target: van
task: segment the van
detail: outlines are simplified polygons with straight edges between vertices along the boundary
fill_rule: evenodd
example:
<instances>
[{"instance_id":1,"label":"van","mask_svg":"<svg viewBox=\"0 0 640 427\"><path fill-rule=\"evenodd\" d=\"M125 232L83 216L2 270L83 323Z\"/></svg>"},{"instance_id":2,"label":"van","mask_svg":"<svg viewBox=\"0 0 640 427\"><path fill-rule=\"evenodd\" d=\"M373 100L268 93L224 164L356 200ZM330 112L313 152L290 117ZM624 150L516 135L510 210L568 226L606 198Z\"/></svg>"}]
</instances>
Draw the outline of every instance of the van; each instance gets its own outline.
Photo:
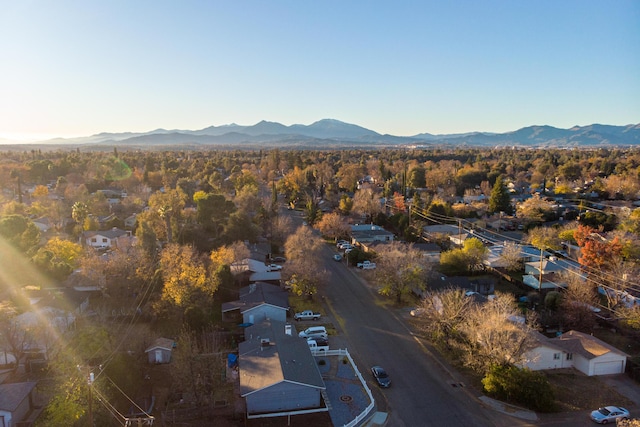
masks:
<instances>
[{"instance_id":1,"label":"van","mask_svg":"<svg viewBox=\"0 0 640 427\"><path fill-rule=\"evenodd\" d=\"M325 327L323 326L313 326L308 328L303 331L299 332L299 337L308 338L316 338L314 337L328 338L328 335Z\"/></svg>"}]
</instances>

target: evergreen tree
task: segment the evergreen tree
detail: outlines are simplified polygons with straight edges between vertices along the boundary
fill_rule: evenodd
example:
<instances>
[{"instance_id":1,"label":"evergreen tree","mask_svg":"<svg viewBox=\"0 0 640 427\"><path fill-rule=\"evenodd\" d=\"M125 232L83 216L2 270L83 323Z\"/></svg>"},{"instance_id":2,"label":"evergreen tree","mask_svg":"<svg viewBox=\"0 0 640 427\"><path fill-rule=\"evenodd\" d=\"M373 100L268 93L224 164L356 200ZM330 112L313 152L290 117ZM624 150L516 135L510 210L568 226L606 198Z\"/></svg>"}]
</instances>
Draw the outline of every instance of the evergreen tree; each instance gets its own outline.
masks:
<instances>
[{"instance_id":1,"label":"evergreen tree","mask_svg":"<svg viewBox=\"0 0 640 427\"><path fill-rule=\"evenodd\" d=\"M502 176L499 176L496 180L490 195L489 202L489 212L503 212L510 215L513 211L510 201L510 197L506 187L503 180Z\"/></svg>"}]
</instances>

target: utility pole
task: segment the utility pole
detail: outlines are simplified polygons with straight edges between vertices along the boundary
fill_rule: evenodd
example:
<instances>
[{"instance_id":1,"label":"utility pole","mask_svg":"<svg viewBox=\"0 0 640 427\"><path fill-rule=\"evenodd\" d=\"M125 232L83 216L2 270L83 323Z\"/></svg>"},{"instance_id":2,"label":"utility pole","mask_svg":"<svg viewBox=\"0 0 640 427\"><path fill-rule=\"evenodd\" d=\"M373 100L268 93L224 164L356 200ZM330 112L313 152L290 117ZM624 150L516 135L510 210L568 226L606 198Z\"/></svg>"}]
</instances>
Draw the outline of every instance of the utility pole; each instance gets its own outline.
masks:
<instances>
[{"instance_id":1,"label":"utility pole","mask_svg":"<svg viewBox=\"0 0 640 427\"><path fill-rule=\"evenodd\" d=\"M94 426L93 418L92 403L92 385L95 379L94 374L93 372L90 372L88 378L89 399L88 404L89 426L92 427Z\"/></svg>"}]
</instances>

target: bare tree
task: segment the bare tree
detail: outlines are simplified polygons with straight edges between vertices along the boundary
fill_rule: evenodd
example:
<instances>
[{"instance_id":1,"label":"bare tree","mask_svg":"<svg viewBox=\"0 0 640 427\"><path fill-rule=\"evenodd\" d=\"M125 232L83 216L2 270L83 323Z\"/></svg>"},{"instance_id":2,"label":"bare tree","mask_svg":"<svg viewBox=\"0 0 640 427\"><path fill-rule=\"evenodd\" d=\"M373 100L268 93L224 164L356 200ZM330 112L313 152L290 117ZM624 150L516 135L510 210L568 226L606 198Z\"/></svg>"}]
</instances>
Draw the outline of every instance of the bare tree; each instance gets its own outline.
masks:
<instances>
[{"instance_id":1,"label":"bare tree","mask_svg":"<svg viewBox=\"0 0 640 427\"><path fill-rule=\"evenodd\" d=\"M341 215L337 213L329 213L324 215L323 215L321 220L317 223L317 227L320 232L325 236L334 239L347 236L350 230L349 226Z\"/></svg>"},{"instance_id":2,"label":"bare tree","mask_svg":"<svg viewBox=\"0 0 640 427\"><path fill-rule=\"evenodd\" d=\"M368 188L366 189L358 190L355 194L353 200L353 211L367 217L367 219L371 219L376 214L382 211L382 207L380 203L380 200L373 189Z\"/></svg>"},{"instance_id":3,"label":"bare tree","mask_svg":"<svg viewBox=\"0 0 640 427\"><path fill-rule=\"evenodd\" d=\"M377 248L376 267L374 275L374 280L379 287L379 291L382 295L395 297L397 303L401 303L403 295L410 293L414 288L419 289L424 289L427 275L430 270L429 266L421 255L420 251L409 245L395 241Z\"/></svg>"},{"instance_id":4,"label":"bare tree","mask_svg":"<svg viewBox=\"0 0 640 427\"><path fill-rule=\"evenodd\" d=\"M472 300L465 295L465 291L459 288L452 288L434 292L429 292L422 301L420 305L422 312L421 318L425 321L420 323L421 329L425 331L435 342L449 346L449 340L454 340L458 338L459 328L470 308Z\"/></svg>"},{"instance_id":5,"label":"bare tree","mask_svg":"<svg viewBox=\"0 0 640 427\"><path fill-rule=\"evenodd\" d=\"M514 299L510 294L496 293L496 298L481 305L473 305L460 326L461 335L465 338L456 342L463 361L466 365L479 372L484 373L492 366L514 364L524 361L525 353L532 348L535 341L533 335L534 329L529 326L533 322L530 318L527 324L518 309Z\"/></svg>"},{"instance_id":6,"label":"bare tree","mask_svg":"<svg viewBox=\"0 0 640 427\"><path fill-rule=\"evenodd\" d=\"M595 286L579 274L570 272L562 273L562 280L567 284L567 288L563 295L561 306L562 319L564 329L575 329L587 333L592 332L597 323L594 311L597 310L597 295Z\"/></svg>"},{"instance_id":7,"label":"bare tree","mask_svg":"<svg viewBox=\"0 0 640 427\"><path fill-rule=\"evenodd\" d=\"M523 269L523 259L521 246L517 243L510 241L505 241L502 252L500 255L500 259L507 265L505 267L507 271L517 271Z\"/></svg>"},{"instance_id":8,"label":"bare tree","mask_svg":"<svg viewBox=\"0 0 640 427\"><path fill-rule=\"evenodd\" d=\"M328 272L321 268L321 250L324 244L318 236L314 234L311 228L302 226L298 228L294 234L290 235L285 244L285 254L288 260L284 267L283 272L287 282L296 294L311 297L317 292L317 287L325 283Z\"/></svg>"}]
</instances>

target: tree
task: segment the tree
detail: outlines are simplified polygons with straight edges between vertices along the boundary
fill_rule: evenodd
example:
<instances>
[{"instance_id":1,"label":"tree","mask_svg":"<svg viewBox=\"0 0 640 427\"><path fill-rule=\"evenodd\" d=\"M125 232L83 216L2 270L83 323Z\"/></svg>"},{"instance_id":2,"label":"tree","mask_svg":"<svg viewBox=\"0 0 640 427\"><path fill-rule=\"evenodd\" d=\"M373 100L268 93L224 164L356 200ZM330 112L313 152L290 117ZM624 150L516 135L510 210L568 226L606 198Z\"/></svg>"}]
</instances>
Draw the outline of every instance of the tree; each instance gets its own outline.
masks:
<instances>
[{"instance_id":1,"label":"tree","mask_svg":"<svg viewBox=\"0 0 640 427\"><path fill-rule=\"evenodd\" d=\"M489 200L489 212L504 212L507 214L511 214L513 210L510 200L510 196L508 191L504 183L502 176L499 176L496 180L491 192Z\"/></svg>"},{"instance_id":2,"label":"tree","mask_svg":"<svg viewBox=\"0 0 640 427\"><path fill-rule=\"evenodd\" d=\"M506 241L504 244L503 249L500 255L500 259L506 264L505 269L508 271L513 272L521 270L523 267L523 261L522 250L519 244L515 242L511 241Z\"/></svg>"},{"instance_id":3,"label":"tree","mask_svg":"<svg viewBox=\"0 0 640 427\"><path fill-rule=\"evenodd\" d=\"M52 274L53 276L61 279L67 277L78 265L83 252L83 248L80 244L54 237L47 242L43 247L39 249L33 259L36 265L40 266L43 270Z\"/></svg>"},{"instance_id":4,"label":"tree","mask_svg":"<svg viewBox=\"0 0 640 427\"><path fill-rule=\"evenodd\" d=\"M211 296L215 293L216 288L207 277L207 269L202 258L193 247L174 244L169 244L163 249L160 259L160 266L164 283L162 299L178 307L186 307L194 298L202 295Z\"/></svg>"},{"instance_id":5,"label":"tree","mask_svg":"<svg viewBox=\"0 0 640 427\"><path fill-rule=\"evenodd\" d=\"M307 227L301 226L291 235L287 239L285 243L285 255L288 261L295 261L308 262L312 263L320 259L321 255L321 250L324 244L320 238L314 234L311 228Z\"/></svg>"},{"instance_id":6,"label":"tree","mask_svg":"<svg viewBox=\"0 0 640 427\"><path fill-rule=\"evenodd\" d=\"M422 317L425 321L420 323L420 327L437 343L446 347L450 345L449 340L456 340L460 332L459 328L470 308L473 299L467 297L464 290L459 288L452 288L438 291L432 291L427 293L420 306L423 310Z\"/></svg>"},{"instance_id":7,"label":"tree","mask_svg":"<svg viewBox=\"0 0 640 427\"><path fill-rule=\"evenodd\" d=\"M610 241L590 227L579 225L577 229L574 233L574 237L580 248L580 255L578 262L583 266L597 270L611 270L621 257L622 251L622 244L617 236Z\"/></svg>"},{"instance_id":8,"label":"tree","mask_svg":"<svg viewBox=\"0 0 640 427\"><path fill-rule=\"evenodd\" d=\"M324 214L321 219L316 226L322 235L330 238L336 240L339 238L347 236L350 232L350 228L343 217L339 214L334 212L332 213Z\"/></svg>"},{"instance_id":9,"label":"tree","mask_svg":"<svg viewBox=\"0 0 640 427\"><path fill-rule=\"evenodd\" d=\"M201 407L206 401L213 401L215 391L223 384L225 356L224 348L218 334L214 330L197 334L187 329L183 329L178 338L176 347L173 352L171 375L173 389L193 397L197 407Z\"/></svg>"},{"instance_id":10,"label":"tree","mask_svg":"<svg viewBox=\"0 0 640 427\"><path fill-rule=\"evenodd\" d=\"M523 405L533 410L545 412L550 412L555 408L554 393L553 388L544 374L527 369L523 369L515 366L499 365L493 365L482 380L483 387L488 394L498 399Z\"/></svg>"},{"instance_id":11,"label":"tree","mask_svg":"<svg viewBox=\"0 0 640 427\"><path fill-rule=\"evenodd\" d=\"M2 237L10 244L14 247L25 253L34 250L40 241L40 231L31 220L21 215L9 215L0 218L0 237Z\"/></svg>"},{"instance_id":12,"label":"tree","mask_svg":"<svg viewBox=\"0 0 640 427\"><path fill-rule=\"evenodd\" d=\"M581 276L575 273L564 273L561 278L567 285L566 291L563 294L563 298L561 304L562 323L565 330L577 330L587 333L591 333L597 325L597 320L594 313L598 304L598 299L595 286L591 282L587 281Z\"/></svg>"},{"instance_id":13,"label":"tree","mask_svg":"<svg viewBox=\"0 0 640 427\"><path fill-rule=\"evenodd\" d=\"M414 289L423 289L429 269L420 252L412 244L408 245L394 241L386 245L380 246L377 252L376 259L376 268L374 272L374 280L379 287L379 293L386 296L391 296L395 297L397 303L400 304L403 296L409 293Z\"/></svg>"},{"instance_id":14,"label":"tree","mask_svg":"<svg viewBox=\"0 0 640 427\"><path fill-rule=\"evenodd\" d=\"M513 319L523 318L512 295L496 292L495 298L482 305L475 305L467 314L460 327L462 338L455 343L465 365L483 374L487 372L492 366L516 364L524 361L525 353L532 348L535 342L533 335L534 329ZM530 318L529 325L534 321Z\"/></svg>"},{"instance_id":15,"label":"tree","mask_svg":"<svg viewBox=\"0 0 640 427\"><path fill-rule=\"evenodd\" d=\"M466 238L463 248L454 249L442 253L440 259L440 266L444 273L454 273L458 272L473 273L484 269L484 263L488 254L488 248L477 238Z\"/></svg>"},{"instance_id":16,"label":"tree","mask_svg":"<svg viewBox=\"0 0 640 427\"><path fill-rule=\"evenodd\" d=\"M314 234L310 228L302 226L298 228L295 233L289 236L284 245L287 262L282 273L287 277L287 282L292 288L293 292L299 295L304 295L310 298L317 292L317 287L325 283L328 273L321 268L321 250L324 244L322 240Z\"/></svg>"},{"instance_id":17,"label":"tree","mask_svg":"<svg viewBox=\"0 0 640 427\"><path fill-rule=\"evenodd\" d=\"M75 202L71 208L71 218L77 223L83 227L85 218L89 215L89 208L86 203L80 202Z\"/></svg>"},{"instance_id":18,"label":"tree","mask_svg":"<svg viewBox=\"0 0 640 427\"><path fill-rule=\"evenodd\" d=\"M207 193L199 191L194 194L194 198L197 208L197 220L202 225L205 230L213 232L215 237L219 237L231 214L236 211L236 205L231 201L226 199L224 195L218 194Z\"/></svg>"},{"instance_id":19,"label":"tree","mask_svg":"<svg viewBox=\"0 0 640 427\"><path fill-rule=\"evenodd\" d=\"M382 207L379 199L376 195L373 189L368 188L359 190L355 193L353 201L353 211L367 218L367 221L371 219L376 214L382 211Z\"/></svg>"},{"instance_id":20,"label":"tree","mask_svg":"<svg viewBox=\"0 0 640 427\"><path fill-rule=\"evenodd\" d=\"M518 206L518 216L525 219L526 223L541 223L553 212L552 203L541 198L539 194L534 194L531 198L527 199Z\"/></svg>"},{"instance_id":21,"label":"tree","mask_svg":"<svg viewBox=\"0 0 640 427\"><path fill-rule=\"evenodd\" d=\"M559 239L556 233L553 229L546 227L536 227L538 228L530 229L527 238L529 243L540 250L539 281L539 286L542 286L543 265L544 257L544 251L550 249L557 250L561 247Z\"/></svg>"},{"instance_id":22,"label":"tree","mask_svg":"<svg viewBox=\"0 0 640 427\"><path fill-rule=\"evenodd\" d=\"M251 219L247 213L243 211L234 211L229 217L224 229L225 241L232 242L240 240L252 242L256 242L258 236L260 232L259 227L253 223Z\"/></svg>"}]
</instances>

